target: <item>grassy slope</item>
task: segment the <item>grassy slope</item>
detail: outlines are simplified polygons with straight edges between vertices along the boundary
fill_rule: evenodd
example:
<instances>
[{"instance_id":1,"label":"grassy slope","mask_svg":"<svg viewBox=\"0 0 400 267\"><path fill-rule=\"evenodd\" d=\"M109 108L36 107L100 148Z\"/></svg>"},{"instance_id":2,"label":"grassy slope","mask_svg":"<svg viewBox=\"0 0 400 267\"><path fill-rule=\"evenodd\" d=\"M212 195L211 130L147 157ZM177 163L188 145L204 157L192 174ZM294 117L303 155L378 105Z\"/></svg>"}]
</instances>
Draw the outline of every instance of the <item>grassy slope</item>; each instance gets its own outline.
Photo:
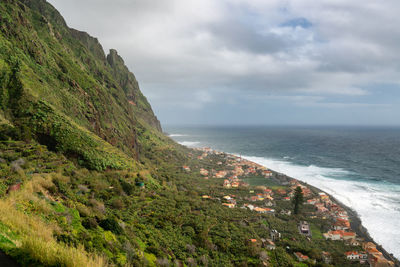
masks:
<instances>
[{"instance_id":1,"label":"grassy slope","mask_svg":"<svg viewBox=\"0 0 400 267\"><path fill-rule=\"evenodd\" d=\"M130 73L119 56L113 51L107 58L96 39L84 33L69 29L57 11L43 0L5 0L0 2L0 139L11 139L0 144L0 176L0 248L16 258L24 265L79 266L125 265L144 266L165 266L170 263L193 265L228 266L234 265L257 266L261 261L263 250L248 243L248 239L266 237L270 226L298 240L285 240L281 247L287 245L309 254L316 254L322 247L336 252L338 259L343 255L343 248L335 244L321 242L309 243L297 234L296 222L257 214L244 210L223 208L218 201L201 200L201 194L228 194L220 186L220 181L201 179L198 170L201 165L216 169L215 161L200 162L188 156L189 151L164 136L147 100L140 92L134 75ZM291 266L295 264L293 257L279 247L274 253L269 253L270 261L274 266ZM8 187L21 183L21 190L7 194ZM25 160L20 169L13 167L13 161L21 158ZM186 163L197 172L187 173L180 168ZM135 182L145 182L146 189L137 187ZM237 194L247 194L239 190Z\"/></svg>"},{"instance_id":2,"label":"grassy slope","mask_svg":"<svg viewBox=\"0 0 400 267\"><path fill-rule=\"evenodd\" d=\"M41 142L73 157L92 169L102 170L108 168L118 169L129 167L138 168L130 158L139 158L141 150L148 144L138 142L137 129L149 131L159 124L146 99L140 92L136 80L116 54L116 63L112 67L107 61L101 46L96 40L85 33L76 34L77 31L69 29L56 10L44 1L9 1L0 3L0 107L3 118L17 125L24 135L32 135ZM27 6L20 3L25 2Z\"/></svg>"}]
</instances>

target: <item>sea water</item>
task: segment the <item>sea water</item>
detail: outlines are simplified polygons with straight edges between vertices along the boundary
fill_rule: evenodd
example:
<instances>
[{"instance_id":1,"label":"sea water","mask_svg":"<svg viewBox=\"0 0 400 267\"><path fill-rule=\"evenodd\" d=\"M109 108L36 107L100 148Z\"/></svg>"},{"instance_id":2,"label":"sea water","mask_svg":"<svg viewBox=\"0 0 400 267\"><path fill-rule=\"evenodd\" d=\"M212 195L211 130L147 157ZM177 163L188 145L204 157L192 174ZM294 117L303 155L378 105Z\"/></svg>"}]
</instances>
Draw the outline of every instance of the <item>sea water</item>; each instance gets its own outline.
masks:
<instances>
[{"instance_id":1,"label":"sea water","mask_svg":"<svg viewBox=\"0 0 400 267\"><path fill-rule=\"evenodd\" d=\"M209 147L218 150L239 155L269 168L313 185L331 194L343 203L356 211L372 237L389 252L400 258L400 128L343 127L200 127L167 126L165 130L171 137L181 144L192 147Z\"/></svg>"}]
</instances>

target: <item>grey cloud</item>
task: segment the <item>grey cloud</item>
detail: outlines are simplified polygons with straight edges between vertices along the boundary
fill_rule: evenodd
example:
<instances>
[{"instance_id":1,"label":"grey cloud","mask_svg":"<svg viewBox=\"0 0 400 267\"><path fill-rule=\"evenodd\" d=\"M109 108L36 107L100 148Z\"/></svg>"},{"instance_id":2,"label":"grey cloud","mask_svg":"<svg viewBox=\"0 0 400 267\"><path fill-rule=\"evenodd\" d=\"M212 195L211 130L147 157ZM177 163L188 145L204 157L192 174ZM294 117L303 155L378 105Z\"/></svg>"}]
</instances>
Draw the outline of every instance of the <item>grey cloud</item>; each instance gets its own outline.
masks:
<instances>
[{"instance_id":1,"label":"grey cloud","mask_svg":"<svg viewBox=\"0 0 400 267\"><path fill-rule=\"evenodd\" d=\"M247 52L264 54L267 53L274 53L285 50L289 43L281 37L273 33L262 33L256 31L261 29L256 29L232 19L228 20L218 24L209 25L209 29L215 37L220 46L224 46L228 49L237 50L243 50Z\"/></svg>"},{"instance_id":2,"label":"grey cloud","mask_svg":"<svg viewBox=\"0 0 400 267\"><path fill-rule=\"evenodd\" d=\"M290 93L307 94L311 97L331 97L337 95L352 98L356 104L355 98L374 93L372 88L368 92L363 88L385 82L400 84L400 31L399 2L395 0L380 2L372 0L338 1L320 0L279 1L247 0L173 0L169 1L159 0L135 1L125 0L49 0L61 11L70 26L87 31L98 38L106 49L116 48L132 71L136 74L142 89L159 112L170 110L165 103L174 103L176 108L181 103L193 103L199 109L212 105L221 106L229 101L233 103L248 93L261 95L267 93L286 95ZM182 105L182 110L188 109L188 105ZM328 98L325 102L336 103Z\"/></svg>"}]
</instances>

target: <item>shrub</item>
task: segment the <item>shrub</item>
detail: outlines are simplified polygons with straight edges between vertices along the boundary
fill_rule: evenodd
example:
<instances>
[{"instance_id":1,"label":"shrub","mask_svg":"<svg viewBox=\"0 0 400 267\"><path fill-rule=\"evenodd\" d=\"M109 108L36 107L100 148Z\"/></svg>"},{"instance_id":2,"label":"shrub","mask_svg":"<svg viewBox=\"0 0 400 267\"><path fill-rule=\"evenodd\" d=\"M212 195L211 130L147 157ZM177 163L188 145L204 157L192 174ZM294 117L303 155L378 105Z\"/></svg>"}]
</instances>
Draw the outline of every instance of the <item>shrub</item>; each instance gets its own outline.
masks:
<instances>
[{"instance_id":1,"label":"shrub","mask_svg":"<svg viewBox=\"0 0 400 267\"><path fill-rule=\"evenodd\" d=\"M114 233L115 234L121 234L123 233L123 229L122 228L115 219L111 218L109 218L102 220L99 224L104 230L108 230Z\"/></svg>"}]
</instances>

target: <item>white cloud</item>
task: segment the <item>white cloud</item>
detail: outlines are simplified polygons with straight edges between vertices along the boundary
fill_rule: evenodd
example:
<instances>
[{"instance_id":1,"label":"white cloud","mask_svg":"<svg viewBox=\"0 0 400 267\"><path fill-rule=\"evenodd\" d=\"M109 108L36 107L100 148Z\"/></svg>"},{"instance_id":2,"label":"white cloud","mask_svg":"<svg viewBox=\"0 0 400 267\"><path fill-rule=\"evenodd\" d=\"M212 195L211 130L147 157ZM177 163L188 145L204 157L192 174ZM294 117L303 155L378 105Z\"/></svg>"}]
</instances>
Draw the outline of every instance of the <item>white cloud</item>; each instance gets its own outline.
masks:
<instances>
[{"instance_id":1,"label":"white cloud","mask_svg":"<svg viewBox=\"0 0 400 267\"><path fill-rule=\"evenodd\" d=\"M305 94L316 97L344 96L350 98L365 97L371 93L370 85L384 83L400 84L400 31L399 0L382 1L368 0L323 0L319 1L303 0L173 0L169 1L159 0L138 1L118 0L111 1L101 0L50 0L65 16L71 26L82 29L99 38L105 48L116 48L139 80L144 92L156 106L165 106L165 99L170 99L170 95L177 95L183 108L203 108L208 104L228 101L221 92L230 92L229 101L234 103L244 92L258 92L259 96L266 92L300 94ZM292 26L288 22L301 17L308 21L312 27ZM198 99L192 103L188 99Z\"/></svg>"}]
</instances>

